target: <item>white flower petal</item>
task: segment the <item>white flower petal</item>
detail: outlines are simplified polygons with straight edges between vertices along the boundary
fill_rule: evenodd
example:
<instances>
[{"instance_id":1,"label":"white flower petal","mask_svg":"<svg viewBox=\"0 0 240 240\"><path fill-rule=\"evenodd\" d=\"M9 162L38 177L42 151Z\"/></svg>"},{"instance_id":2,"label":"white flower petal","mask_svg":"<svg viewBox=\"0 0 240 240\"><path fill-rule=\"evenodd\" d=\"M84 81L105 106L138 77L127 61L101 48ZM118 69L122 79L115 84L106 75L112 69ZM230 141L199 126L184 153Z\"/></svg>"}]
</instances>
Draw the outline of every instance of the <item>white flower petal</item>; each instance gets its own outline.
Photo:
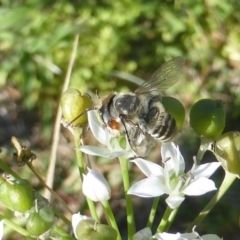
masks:
<instances>
[{"instance_id":1,"label":"white flower petal","mask_svg":"<svg viewBox=\"0 0 240 240\"><path fill-rule=\"evenodd\" d=\"M183 158L179 150L175 145L173 142L162 143L161 153L163 161L166 160L165 162L166 168L167 166L168 171L172 171L176 172L176 175L179 175L184 172L185 168L185 163Z\"/></svg>"},{"instance_id":2,"label":"white flower petal","mask_svg":"<svg viewBox=\"0 0 240 240\"><path fill-rule=\"evenodd\" d=\"M222 163L216 162L212 162L214 163L210 163L202 164L196 167L196 169L195 169L193 174L194 176L194 178L205 177L209 178L216 170L221 164Z\"/></svg>"},{"instance_id":3,"label":"white flower petal","mask_svg":"<svg viewBox=\"0 0 240 240\"><path fill-rule=\"evenodd\" d=\"M85 145L78 148L78 149L83 152L90 155L99 156L111 159L114 158L122 156L126 154L126 151L110 151L110 150L106 148L103 148L92 146Z\"/></svg>"},{"instance_id":4,"label":"white flower petal","mask_svg":"<svg viewBox=\"0 0 240 240\"><path fill-rule=\"evenodd\" d=\"M153 236L155 238L161 240L181 240L181 236L180 233L174 234L172 234L164 232L162 233L158 233Z\"/></svg>"},{"instance_id":5,"label":"white flower petal","mask_svg":"<svg viewBox=\"0 0 240 240\"><path fill-rule=\"evenodd\" d=\"M96 110L91 110L93 111L88 111L88 118L89 126L94 136L98 141L104 145L106 145L108 140L108 133L107 129L103 128L97 117L97 113Z\"/></svg>"},{"instance_id":6,"label":"white flower petal","mask_svg":"<svg viewBox=\"0 0 240 240\"><path fill-rule=\"evenodd\" d=\"M219 237L216 235L212 234L209 234L201 236L202 240L222 240L224 239Z\"/></svg>"},{"instance_id":7,"label":"white flower petal","mask_svg":"<svg viewBox=\"0 0 240 240\"><path fill-rule=\"evenodd\" d=\"M184 201L185 197L178 195L169 195L169 196L166 200L166 202L171 209L175 209L179 207L183 201Z\"/></svg>"},{"instance_id":8,"label":"white flower petal","mask_svg":"<svg viewBox=\"0 0 240 240\"><path fill-rule=\"evenodd\" d=\"M137 182L131 186L127 193L128 194L136 195L142 197L148 198L149 197L156 197L161 195L165 193L166 192L166 188L164 184L165 183L162 183L158 177L150 177Z\"/></svg>"},{"instance_id":9,"label":"white flower petal","mask_svg":"<svg viewBox=\"0 0 240 240\"><path fill-rule=\"evenodd\" d=\"M72 222L71 220L73 230L74 232L75 237L77 238L76 232L76 228L80 221L87 219L93 219L91 218L80 214L80 212L76 214L73 214L72 217Z\"/></svg>"},{"instance_id":10,"label":"white flower petal","mask_svg":"<svg viewBox=\"0 0 240 240\"><path fill-rule=\"evenodd\" d=\"M207 192L214 190L216 190L215 184L212 180L202 177L197 179L196 180L191 182L182 192L187 195L192 196L196 196L204 194Z\"/></svg>"},{"instance_id":11,"label":"white flower petal","mask_svg":"<svg viewBox=\"0 0 240 240\"><path fill-rule=\"evenodd\" d=\"M152 236L152 233L150 228L148 227L146 228L145 228L139 231L135 234L134 235L132 239L133 240L150 240Z\"/></svg>"},{"instance_id":12,"label":"white flower petal","mask_svg":"<svg viewBox=\"0 0 240 240\"><path fill-rule=\"evenodd\" d=\"M111 196L111 189L108 183L102 174L101 174L97 171L92 169L88 169L88 171L87 175L83 175L83 179L82 190L85 196L86 196L93 201L104 201L108 200Z\"/></svg>"},{"instance_id":13,"label":"white flower petal","mask_svg":"<svg viewBox=\"0 0 240 240\"><path fill-rule=\"evenodd\" d=\"M159 165L149 161L141 159L142 158L137 158L133 160L130 162L134 162L139 168L147 177L154 176L163 176L163 168Z\"/></svg>"},{"instance_id":14,"label":"white flower petal","mask_svg":"<svg viewBox=\"0 0 240 240\"><path fill-rule=\"evenodd\" d=\"M181 239L185 239L183 240L187 239L192 240L196 239L200 239L198 238L199 236L200 235L196 232L191 232L193 233L187 233L181 234Z\"/></svg>"}]
</instances>

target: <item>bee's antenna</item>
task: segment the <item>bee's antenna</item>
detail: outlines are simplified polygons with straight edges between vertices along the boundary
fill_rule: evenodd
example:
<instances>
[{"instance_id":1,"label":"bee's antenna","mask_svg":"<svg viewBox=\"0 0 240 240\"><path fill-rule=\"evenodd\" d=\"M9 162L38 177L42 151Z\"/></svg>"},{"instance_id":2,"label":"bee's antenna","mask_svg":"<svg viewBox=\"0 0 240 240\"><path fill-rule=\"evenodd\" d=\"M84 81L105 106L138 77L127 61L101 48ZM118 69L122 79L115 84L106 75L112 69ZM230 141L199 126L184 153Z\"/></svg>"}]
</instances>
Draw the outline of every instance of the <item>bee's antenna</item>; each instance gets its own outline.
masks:
<instances>
[{"instance_id":1,"label":"bee's antenna","mask_svg":"<svg viewBox=\"0 0 240 240\"><path fill-rule=\"evenodd\" d=\"M94 107L93 108L89 108L85 110L76 117L66 125L67 128L71 126L75 121L83 115L87 113L87 112L92 110L96 110L99 108Z\"/></svg>"}]
</instances>

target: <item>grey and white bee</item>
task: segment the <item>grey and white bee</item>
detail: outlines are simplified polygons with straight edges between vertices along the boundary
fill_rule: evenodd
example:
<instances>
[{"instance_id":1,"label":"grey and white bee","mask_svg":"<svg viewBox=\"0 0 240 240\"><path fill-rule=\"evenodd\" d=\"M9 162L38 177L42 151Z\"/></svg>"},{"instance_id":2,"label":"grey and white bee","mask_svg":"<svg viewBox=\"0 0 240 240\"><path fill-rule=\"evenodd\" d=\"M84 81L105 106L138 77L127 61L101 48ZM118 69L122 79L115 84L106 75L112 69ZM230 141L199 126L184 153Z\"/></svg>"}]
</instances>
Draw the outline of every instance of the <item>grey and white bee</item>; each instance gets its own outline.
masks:
<instances>
[{"instance_id":1,"label":"grey and white bee","mask_svg":"<svg viewBox=\"0 0 240 240\"><path fill-rule=\"evenodd\" d=\"M148 155L150 151L155 144L155 140L159 140L163 142L171 140L176 130L176 123L170 114L166 112L161 100L162 100L161 92L173 85L179 80L179 75L185 62L185 57L176 57L166 62L158 69L156 71L148 81L146 81L133 92L125 93L112 93L103 99L102 104L99 110L102 121L111 128L115 128L126 133L131 147L138 157L139 156L144 157Z\"/></svg>"}]
</instances>

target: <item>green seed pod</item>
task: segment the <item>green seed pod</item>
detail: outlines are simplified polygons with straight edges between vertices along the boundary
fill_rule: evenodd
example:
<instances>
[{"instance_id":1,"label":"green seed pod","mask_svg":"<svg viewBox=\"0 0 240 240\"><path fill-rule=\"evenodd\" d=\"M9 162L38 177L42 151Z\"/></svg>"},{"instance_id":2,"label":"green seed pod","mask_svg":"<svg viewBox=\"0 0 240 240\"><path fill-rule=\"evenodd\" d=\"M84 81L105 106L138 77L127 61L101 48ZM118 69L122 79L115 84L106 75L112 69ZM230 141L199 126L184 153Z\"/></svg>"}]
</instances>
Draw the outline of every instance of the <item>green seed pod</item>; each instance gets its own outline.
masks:
<instances>
[{"instance_id":1,"label":"green seed pod","mask_svg":"<svg viewBox=\"0 0 240 240\"><path fill-rule=\"evenodd\" d=\"M32 207L34 198L33 189L29 181L24 179L19 179L21 180L15 180L15 181L10 191L9 192L9 199L13 207L13 209L19 212L24 213L30 209Z\"/></svg>"},{"instance_id":2,"label":"green seed pod","mask_svg":"<svg viewBox=\"0 0 240 240\"><path fill-rule=\"evenodd\" d=\"M61 105L63 116L66 122L70 122L74 120L73 124L76 125L80 124L84 124L87 120L87 114L83 114L81 117L77 118L78 116L87 109L92 107L92 102L88 95L81 95L80 91L76 90L78 89L71 88L64 92L61 98Z\"/></svg>"},{"instance_id":3,"label":"green seed pod","mask_svg":"<svg viewBox=\"0 0 240 240\"><path fill-rule=\"evenodd\" d=\"M224 110L222 101L219 100L203 99L195 103L192 107L190 111L190 124L194 130L198 135L213 139L220 135L222 132L225 126L225 112Z\"/></svg>"},{"instance_id":4,"label":"green seed pod","mask_svg":"<svg viewBox=\"0 0 240 240\"><path fill-rule=\"evenodd\" d=\"M0 184L0 201L6 205L6 206L12 210L18 211L19 212L24 213L29 210L32 206L34 198L33 193L33 189L29 181L24 179L19 179L21 180L15 180L12 182L5 181Z\"/></svg>"},{"instance_id":5,"label":"green seed pod","mask_svg":"<svg viewBox=\"0 0 240 240\"><path fill-rule=\"evenodd\" d=\"M55 219L56 219L53 212L51 208L47 207L45 207L36 212L34 212L30 214L27 220L26 227L27 231L32 235L35 236L39 236L44 233L48 231L53 225L55 223Z\"/></svg>"},{"instance_id":6,"label":"green seed pod","mask_svg":"<svg viewBox=\"0 0 240 240\"><path fill-rule=\"evenodd\" d=\"M0 184L0 201L5 205L12 210L13 210L12 202L9 199L9 194L12 190L13 186L13 184L5 180L3 180L5 181Z\"/></svg>"},{"instance_id":7,"label":"green seed pod","mask_svg":"<svg viewBox=\"0 0 240 240\"><path fill-rule=\"evenodd\" d=\"M108 225L100 224L94 220L92 219L87 219L80 221L76 229L76 233L79 240L116 240L117 238L117 234L116 230L109 226Z\"/></svg>"},{"instance_id":8,"label":"green seed pod","mask_svg":"<svg viewBox=\"0 0 240 240\"><path fill-rule=\"evenodd\" d=\"M165 97L162 97L162 103L167 113L168 113L175 119L176 123L177 131L180 131L182 128L185 118L185 109L181 102L175 98L167 96L163 96Z\"/></svg>"},{"instance_id":9,"label":"green seed pod","mask_svg":"<svg viewBox=\"0 0 240 240\"><path fill-rule=\"evenodd\" d=\"M214 152L218 160L222 162L224 168L231 173L240 175L240 133L238 132L227 132L218 137L217 138L215 144L215 148Z\"/></svg>"}]
</instances>

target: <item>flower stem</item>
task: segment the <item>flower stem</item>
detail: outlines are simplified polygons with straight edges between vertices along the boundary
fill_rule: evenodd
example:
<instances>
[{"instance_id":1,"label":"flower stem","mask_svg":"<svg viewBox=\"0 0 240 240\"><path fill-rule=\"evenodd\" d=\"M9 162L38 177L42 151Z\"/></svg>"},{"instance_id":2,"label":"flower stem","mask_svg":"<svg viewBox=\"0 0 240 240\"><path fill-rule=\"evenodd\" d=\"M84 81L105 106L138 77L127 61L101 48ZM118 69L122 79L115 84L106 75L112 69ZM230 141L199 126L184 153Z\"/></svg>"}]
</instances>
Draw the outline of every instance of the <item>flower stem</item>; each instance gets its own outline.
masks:
<instances>
[{"instance_id":1,"label":"flower stem","mask_svg":"<svg viewBox=\"0 0 240 240\"><path fill-rule=\"evenodd\" d=\"M160 198L161 197L155 197L153 201L151 210L149 216L147 224L147 227L151 228L154 220L158 205Z\"/></svg>"},{"instance_id":2,"label":"flower stem","mask_svg":"<svg viewBox=\"0 0 240 240\"><path fill-rule=\"evenodd\" d=\"M179 208L173 209L172 209L168 206L165 211L164 215L157 229L157 232L161 232L168 231L168 230L170 227L177 213Z\"/></svg>"},{"instance_id":3,"label":"flower stem","mask_svg":"<svg viewBox=\"0 0 240 240\"><path fill-rule=\"evenodd\" d=\"M199 225L202 221L216 204L219 201L229 188L236 178L236 175L234 175L226 171L225 174L225 176L221 185L219 189L210 201L206 206L199 214L197 217L190 225L186 230L186 232L190 232L195 225Z\"/></svg>"},{"instance_id":4,"label":"flower stem","mask_svg":"<svg viewBox=\"0 0 240 240\"><path fill-rule=\"evenodd\" d=\"M116 220L114 216L111 208L108 201L105 201L101 202L104 208L106 218L107 217L109 224L111 224L112 227L116 230L118 235L117 240L121 240L122 239L120 234L118 226L116 222Z\"/></svg>"},{"instance_id":5,"label":"flower stem","mask_svg":"<svg viewBox=\"0 0 240 240\"><path fill-rule=\"evenodd\" d=\"M31 237L27 230L19 225L19 224L14 223L12 220L6 218L2 215L0 215L0 220L4 220L4 224L5 224L16 231L17 232L21 234L23 236L28 238L26 239L36 239L32 237Z\"/></svg>"},{"instance_id":6,"label":"flower stem","mask_svg":"<svg viewBox=\"0 0 240 240\"><path fill-rule=\"evenodd\" d=\"M82 129L74 129L73 134L74 136L75 146L77 150L76 149L76 154L79 171L80 176L81 180L82 182L83 180L83 175L85 172L84 164L82 154L82 152L78 150L78 149L81 144L80 137L82 133ZM91 212L91 216L97 221L99 221L99 218L97 214L95 205L94 205L93 201L92 201L88 198L86 198L90 212Z\"/></svg>"},{"instance_id":7,"label":"flower stem","mask_svg":"<svg viewBox=\"0 0 240 240\"><path fill-rule=\"evenodd\" d=\"M197 164L199 165L206 151L209 150L211 145L213 141L207 138L203 137L200 138L201 143L199 149L197 153Z\"/></svg>"},{"instance_id":8,"label":"flower stem","mask_svg":"<svg viewBox=\"0 0 240 240\"><path fill-rule=\"evenodd\" d=\"M133 235L135 232L135 224L133 208L131 196L127 194L127 192L130 187L129 174L128 165L129 161L126 159L122 157L119 158L122 173L124 189L126 205L127 216L128 234L128 239L132 239Z\"/></svg>"}]
</instances>

